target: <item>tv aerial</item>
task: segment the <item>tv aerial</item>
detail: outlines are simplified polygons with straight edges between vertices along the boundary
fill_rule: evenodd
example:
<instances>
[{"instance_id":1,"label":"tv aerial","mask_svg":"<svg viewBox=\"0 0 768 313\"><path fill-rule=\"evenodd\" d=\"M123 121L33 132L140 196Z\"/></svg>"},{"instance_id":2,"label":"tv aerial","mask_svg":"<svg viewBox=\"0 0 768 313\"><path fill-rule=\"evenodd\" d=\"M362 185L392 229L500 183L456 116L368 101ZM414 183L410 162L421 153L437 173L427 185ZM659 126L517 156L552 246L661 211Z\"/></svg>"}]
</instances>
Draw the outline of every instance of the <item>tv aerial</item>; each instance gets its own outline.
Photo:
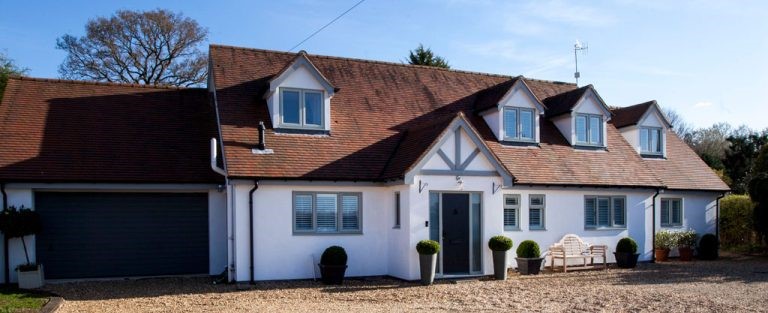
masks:
<instances>
[{"instance_id":1,"label":"tv aerial","mask_svg":"<svg viewBox=\"0 0 768 313\"><path fill-rule=\"evenodd\" d=\"M581 50L582 54L586 55L588 50L588 45L589 44L585 43L580 42L582 41L576 40L574 47L575 69L574 77L576 81L576 85L578 86L578 81L580 77L580 73L578 69L578 52Z\"/></svg>"}]
</instances>

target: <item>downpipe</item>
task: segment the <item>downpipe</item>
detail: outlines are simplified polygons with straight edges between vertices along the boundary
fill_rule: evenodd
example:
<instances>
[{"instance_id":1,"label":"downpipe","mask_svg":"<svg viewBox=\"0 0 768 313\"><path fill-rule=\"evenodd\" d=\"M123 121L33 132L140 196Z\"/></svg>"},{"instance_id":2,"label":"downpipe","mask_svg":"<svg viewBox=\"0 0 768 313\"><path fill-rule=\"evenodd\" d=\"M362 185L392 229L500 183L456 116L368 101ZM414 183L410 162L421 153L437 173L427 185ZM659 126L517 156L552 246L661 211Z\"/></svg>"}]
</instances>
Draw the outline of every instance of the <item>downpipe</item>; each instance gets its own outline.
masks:
<instances>
[{"instance_id":1,"label":"downpipe","mask_svg":"<svg viewBox=\"0 0 768 313\"><path fill-rule=\"evenodd\" d=\"M716 237L719 245L720 240L719 231L719 226L720 206L720 200L725 197L728 193L722 193L721 195L716 198L716 209L715 213L716 213L715 219L715 223L716 229L715 227Z\"/></svg>"},{"instance_id":2,"label":"downpipe","mask_svg":"<svg viewBox=\"0 0 768 313\"><path fill-rule=\"evenodd\" d=\"M655 263L656 259L655 253L655 249L656 227L656 201L657 197L661 194L661 189L657 189L652 199L652 252L652 256L651 263Z\"/></svg>"},{"instance_id":3,"label":"downpipe","mask_svg":"<svg viewBox=\"0 0 768 313\"><path fill-rule=\"evenodd\" d=\"M249 255L250 262L249 266L250 274L250 284L255 284L254 257L255 251L254 246L254 238L255 234L254 229L254 217L253 200L255 191L259 188L259 181L255 179L253 188L249 192L249 230L250 234L249 239L250 244L249 247L250 252Z\"/></svg>"},{"instance_id":4,"label":"downpipe","mask_svg":"<svg viewBox=\"0 0 768 313\"><path fill-rule=\"evenodd\" d=\"M4 244L3 248L4 256L4 282L6 285L10 284L9 275L10 275L9 266L10 268L9 259L9 247L8 249L9 242L8 238L3 233ZM3 200L2 201L2 210L6 210L8 207L8 198L5 187L6 187L5 183L0 183L0 192L2 195Z\"/></svg>"}]
</instances>

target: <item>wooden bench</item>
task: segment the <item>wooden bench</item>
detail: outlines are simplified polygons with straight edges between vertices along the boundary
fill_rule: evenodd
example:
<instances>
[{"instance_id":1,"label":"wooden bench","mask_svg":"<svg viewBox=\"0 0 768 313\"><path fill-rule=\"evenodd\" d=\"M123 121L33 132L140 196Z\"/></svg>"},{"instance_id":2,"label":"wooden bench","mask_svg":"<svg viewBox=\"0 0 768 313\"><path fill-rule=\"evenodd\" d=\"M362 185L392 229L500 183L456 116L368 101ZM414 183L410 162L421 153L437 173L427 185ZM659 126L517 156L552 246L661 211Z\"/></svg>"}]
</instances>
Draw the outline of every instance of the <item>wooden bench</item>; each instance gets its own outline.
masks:
<instances>
[{"instance_id":1,"label":"wooden bench","mask_svg":"<svg viewBox=\"0 0 768 313\"><path fill-rule=\"evenodd\" d=\"M559 242L551 246L550 245L551 267L554 273L555 269L555 260L558 259L562 260L563 268L563 272L567 272L569 259L579 259L583 260L583 266L577 269L582 269L595 268L594 263L594 258L602 258L603 262L603 268L607 270L607 261L606 257L608 249L606 245L591 245L585 242L579 237L573 234L567 234ZM587 265L587 259L590 259L590 266Z\"/></svg>"}]
</instances>

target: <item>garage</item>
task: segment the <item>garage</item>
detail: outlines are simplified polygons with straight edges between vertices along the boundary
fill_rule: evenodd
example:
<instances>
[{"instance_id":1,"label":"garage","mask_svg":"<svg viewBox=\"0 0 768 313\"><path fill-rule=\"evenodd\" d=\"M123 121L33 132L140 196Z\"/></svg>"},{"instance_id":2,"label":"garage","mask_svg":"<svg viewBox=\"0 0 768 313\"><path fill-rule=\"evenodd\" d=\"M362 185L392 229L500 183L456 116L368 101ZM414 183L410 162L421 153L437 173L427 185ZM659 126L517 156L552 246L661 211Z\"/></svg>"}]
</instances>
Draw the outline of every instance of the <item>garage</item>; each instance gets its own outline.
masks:
<instances>
[{"instance_id":1,"label":"garage","mask_svg":"<svg viewBox=\"0 0 768 313\"><path fill-rule=\"evenodd\" d=\"M34 207L40 214L42 222L42 231L36 238L37 260L45 266L45 279L57 279L200 274L208 273L209 252L208 245L208 195L204 193L127 193L105 192L35 192L34 197Z\"/></svg>"}]
</instances>

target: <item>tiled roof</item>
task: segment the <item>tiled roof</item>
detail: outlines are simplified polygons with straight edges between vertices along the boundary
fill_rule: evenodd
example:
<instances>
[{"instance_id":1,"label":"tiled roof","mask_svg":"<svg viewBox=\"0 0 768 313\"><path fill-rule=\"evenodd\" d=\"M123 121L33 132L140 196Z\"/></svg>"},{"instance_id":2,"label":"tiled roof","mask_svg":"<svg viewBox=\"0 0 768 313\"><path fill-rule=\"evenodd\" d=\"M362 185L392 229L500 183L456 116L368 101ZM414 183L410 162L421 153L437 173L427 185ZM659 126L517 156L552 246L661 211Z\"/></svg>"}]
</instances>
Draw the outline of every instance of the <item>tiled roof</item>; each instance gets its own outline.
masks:
<instances>
[{"instance_id":1,"label":"tiled roof","mask_svg":"<svg viewBox=\"0 0 768 313\"><path fill-rule=\"evenodd\" d=\"M340 91L334 95L331 106L331 136L316 136L277 134L267 125L267 146L276 152L269 155L254 155L250 149L257 144L257 122L270 120L266 103L262 97L268 81L297 55L292 53L211 45L211 56L228 171L234 177L280 178L315 180L370 180L377 181L402 177L403 171L422 154L441 132L443 127L459 112L464 112L490 148L520 184L606 185L625 186L661 186L661 182L646 169L642 160L612 126L608 129L608 151L583 151L573 149L552 123L542 118L540 147L512 147L500 144L483 120L474 113L482 96L486 89L510 84L516 77L449 70L427 67L314 55L308 55L312 62ZM575 89L575 85L523 78L537 98L544 99Z\"/></svg>"},{"instance_id":2,"label":"tiled roof","mask_svg":"<svg viewBox=\"0 0 768 313\"><path fill-rule=\"evenodd\" d=\"M522 79L522 76L518 76L486 89L478 93L476 102L475 107L475 112L481 112L486 110L497 106L499 102L509 90L518 80Z\"/></svg>"},{"instance_id":3,"label":"tiled roof","mask_svg":"<svg viewBox=\"0 0 768 313\"><path fill-rule=\"evenodd\" d=\"M622 128L627 126L636 125L647 111L652 106L657 102L654 101L650 101L626 107L612 109L614 116L612 120L613 124L618 128Z\"/></svg>"},{"instance_id":4,"label":"tiled roof","mask_svg":"<svg viewBox=\"0 0 768 313\"><path fill-rule=\"evenodd\" d=\"M682 140L669 128L666 135L666 159L645 159L644 161L647 165L660 179L666 187L670 189L727 191L730 190L729 186L722 181L712 169Z\"/></svg>"},{"instance_id":5,"label":"tiled roof","mask_svg":"<svg viewBox=\"0 0 768 313\"><path fill-rule=\"evenodd\" d=\"M216 136L215 119L204 89L188 89L44 79L10 78L0 108L0 181L9 182L29 181L34 182L205 183L222 181L222 177L209 169L209 138Z\"/></svg>"},{"instance_id":6,"label":"tiled roof","mask_svg":"<svg viewBox=\"0 0 768 313\"><path fill-rule=\"evenodd\" d=\"M591 87L592 89L592 85L588 85L548 97L542 101L547 108L546 116L552 117L571 112L571 111L578 102Z\"/></svg>"}]
</instances>

